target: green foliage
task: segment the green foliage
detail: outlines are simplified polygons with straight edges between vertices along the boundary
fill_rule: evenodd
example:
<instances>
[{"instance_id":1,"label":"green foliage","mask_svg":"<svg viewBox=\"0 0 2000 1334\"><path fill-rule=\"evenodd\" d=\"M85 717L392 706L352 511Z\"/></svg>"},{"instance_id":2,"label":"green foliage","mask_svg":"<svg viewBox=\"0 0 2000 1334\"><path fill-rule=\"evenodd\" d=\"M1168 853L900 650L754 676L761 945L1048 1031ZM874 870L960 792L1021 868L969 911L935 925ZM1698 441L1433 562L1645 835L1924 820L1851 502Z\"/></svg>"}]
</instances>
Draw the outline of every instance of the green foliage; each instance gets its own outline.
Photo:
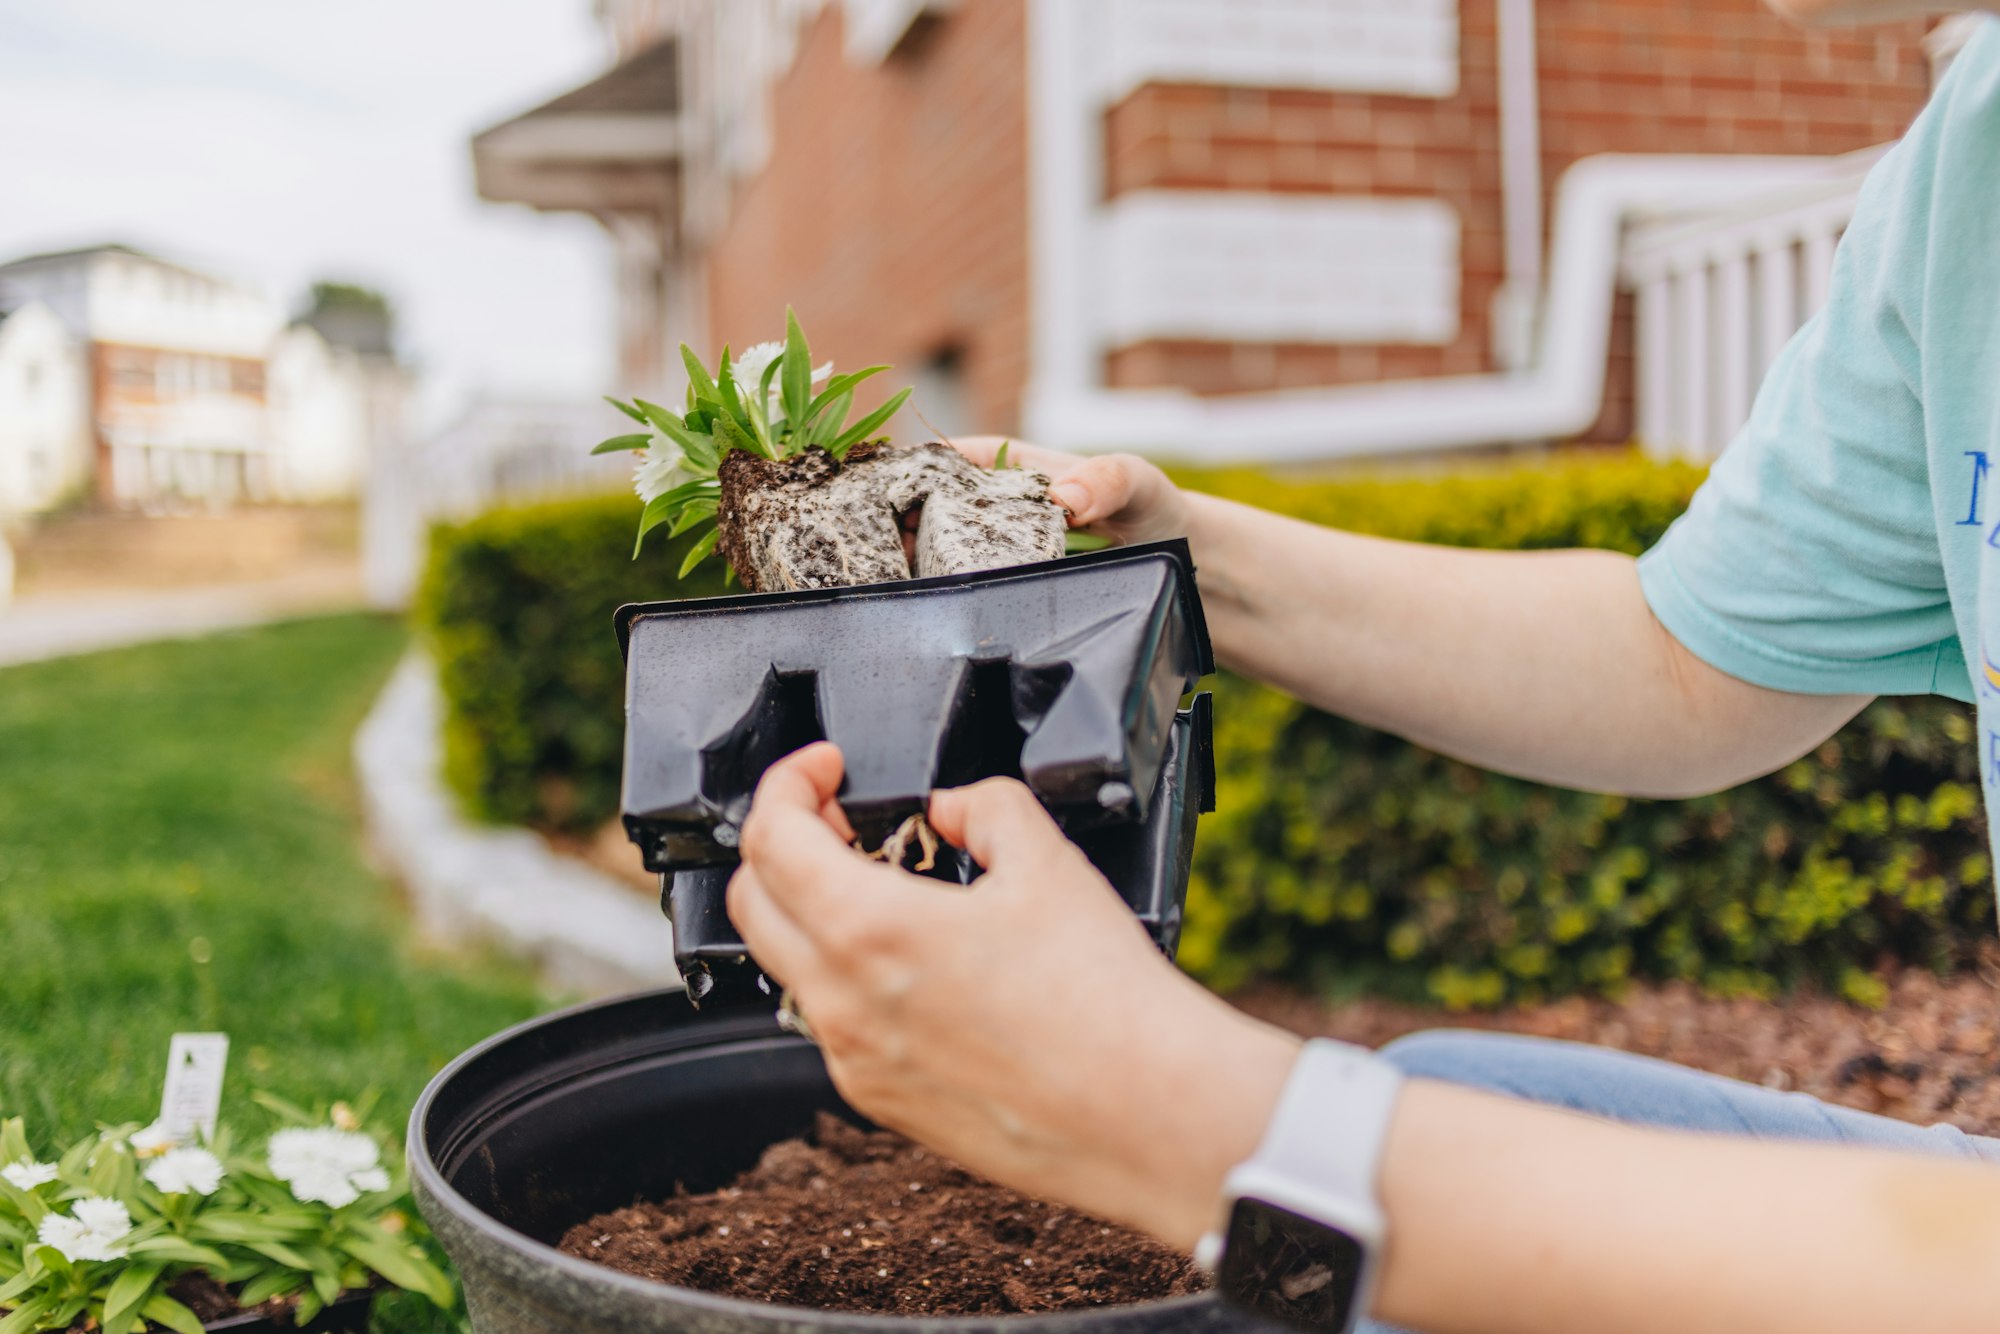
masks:
<instances>
[{"instance_id":1,"label":"green foliage","mask_svg":"<svg viewBox=\"0 0 2000 1334\"><path fill-rule=\"evenodd\" d=\"M612 615L621 603L720 593L723 580L714 569L678 576L696 535L685 533L627 562L620 547L639 505L630 497L612 496L497 511L435 533L418 613L438 664L446 701L446 777L473 812L492 820L577 832L592 830L616 813L623 738L623 664L613 630Z\"/></svg>"},{"instance_id":2,"label":"green foliage","mask_svg":"<svg viewBox=\"0 0 2000 1334\"><path fill-rule=\"evenodd\" d=\"M1577 991L1614 992L1631 977L1688 977L1720 990L1765 993L1808 977L1864 1004L1880 995L1872 970L1889 957L1947 963L1991 918L1989 871L1969 713L1945 700L1882 701L1816 754L1761 782L1692 802L1644 802L1563 791L1492 775L1307 708L1270 689L1227 677L1216 683L1220 803L1202 828L1181 959L1223 988L1270 975L1324 990L1366 987L1468 1007ZM614 550L634 503L608 499L505 512L439 534L424 607L451 704L451 775L476 809L494 818L582 831L615 815L620 762L622 670L608 619L617 602L711 593L716 583L678 584L674 550L632 568ZM1619 454L1405 479L1283 477L1249 470L1181 472L1182 483L1323 523L1410 540L1500 548L1601 547L1636 553L1651 545L1685 506L1702 472Z\"/></svg>"},{"instance_id":3,"label":"green foliage","mask_svg":"<svg viewBox=\"0 0 2000 1334\"><path fill-rule=\"evenodd\" d=\"M1578 992L1616 993L1631 978L1682 978L1722 991L1765 994L1810 978L1861 1004L1880 1003L1882 986L1869 970L1890 957L1945 966L1991 926L1990 872L1971 718L1965 707L1939 699L1881 700L1816 753L1763 780L1695 801L1642 801L1556 789L1491 774L1301 705L1271 689L1226 676L1218 686L1219 811L1202 825L1181 953L1183 965L1224 989L1272 976L1326 992L1368 987L1465 1008ZM1516 548L1606 547L1636 554L1652 544L1688 501L1700 471L1617 456L1542 468L1464 473L1436 480L1289 482L1244 472L1182 474L1184 483L1347 529L1455 545Z\"/></svg>"},{"instance_id":4,"label":"green foliage","mask_svg":"<svg viewBox=\"0 0 2000 1334\"><path fill-rule=\"evenodd\" d=\"M245 1308L276 1299L291 1303L297 1325L306 1325L341 1294L384 1284L418 1294L440 1309L456 1303L456 1287L429 1254L429 1239L409 1200L399 1153L362 1129L354 1112L336 1103L332 1125L313 1126L306 1135L336 1141L349 1159L333 1181L316 1179L281 1160L272 1142L240 1151L226 1125L204 1144L175 1147L163 1139L148 1143L131 1123L87 1134L45 1163L38 1160L19 1116L0 1123L0 1192L0 1328L11 1334L67 1329L81 1320L107 1334L143 1334L149 1324L184 1334L201 1334L201 1320L170 1291L185 1275L201 1274L229 1288ZM299 1129L319 1119L279 1103ZM85 1219L98 1223L81 1245L74 1235ZM71 1227L70 1237L50 1232L51 1222ZM116 1222L102 1225L107 1208Z\"/></svg>"},{"instance_id":5,"label":"green foliage","mask_svg":"<svg viewBox=\"0 0 2000 1334\"><path fill-rule=\"evenodd\" d=\"M606 400L646 430L612 437L598 444L592 453L642 451L637 483L644 501L633 551L636 559L649 532L664 525L671 537L694 533L678 572L684 578L716 550L715 518L722 494L717 475L721 460L734 449L779 461L818 447L838 459L883 427L910 396L907 388L851 426L846 421L857 386L890 368L882 364L830 378L816 396L812 387L832 369L813 370L809 347L795 314L788 309L786 341L753 346L735 363L726 344L713 375L689 346L680 348L689 379L685 410L680 414L644 400Z\"/></svg>"}]
</instances>

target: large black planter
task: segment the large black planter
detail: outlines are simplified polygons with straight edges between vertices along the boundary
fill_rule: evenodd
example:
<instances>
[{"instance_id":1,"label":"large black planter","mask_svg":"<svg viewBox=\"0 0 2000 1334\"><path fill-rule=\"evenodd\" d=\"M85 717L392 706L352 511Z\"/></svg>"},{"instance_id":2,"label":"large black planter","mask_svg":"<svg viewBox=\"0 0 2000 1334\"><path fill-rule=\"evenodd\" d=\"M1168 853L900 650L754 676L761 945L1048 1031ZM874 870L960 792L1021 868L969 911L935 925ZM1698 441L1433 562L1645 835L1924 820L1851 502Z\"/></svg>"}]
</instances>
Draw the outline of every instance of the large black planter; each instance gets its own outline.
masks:
<instances>
[{"instance_id":1,"label":"large black planter","mask_svg":"<svg viewBox=\"0 0 2000 1334\"><path fill-rule=\"evenodd\" d=\"M413 1112L408 1141L412 1184L420 1209L461 1272L476 1334L553 1334L557 1331L723 1334L888 1331L960 1334L1090 1331L1094 1334L1211 1334L1267 1328L1223 1307L1212 1295L1057 1315L922 1320L845 1314L745 1302L646 1281L562 1254L554 1246L566 1229L598 1213L646 1198L666 1198L681 1184L693 1192L715 1189L753 1164L767 1145L806 1132L822 1109L854 1116L838 1098L816 1047L780 1030L768 1007L712 1007L698 1015L681 992L660 991L593 1004L522 1024L463 1054L432 1081Z\"/></svg>"}]
</instances>

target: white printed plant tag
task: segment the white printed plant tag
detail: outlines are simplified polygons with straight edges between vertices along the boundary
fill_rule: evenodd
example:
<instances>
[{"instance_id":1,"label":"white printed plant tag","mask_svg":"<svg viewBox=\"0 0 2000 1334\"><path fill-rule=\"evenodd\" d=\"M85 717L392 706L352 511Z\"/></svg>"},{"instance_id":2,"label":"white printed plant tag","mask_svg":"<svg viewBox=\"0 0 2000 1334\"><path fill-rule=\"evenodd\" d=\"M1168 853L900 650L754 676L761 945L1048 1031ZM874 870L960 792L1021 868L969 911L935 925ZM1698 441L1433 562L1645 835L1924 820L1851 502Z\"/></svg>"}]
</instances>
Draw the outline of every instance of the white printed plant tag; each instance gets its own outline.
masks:
<instances>
[{"instance_id":1,"label":"white printed plant tag","mask_svg":"<svg viewBox=\"0 0 2000 1334\"><path fill-rule=\"evenodd\" d=\"M172 1035L159 1126L177 1142L192 1139L198 1130L204 1137L213 1134L218 1116L229 1045L228 1035L220 1033L180 1033Z\"/></svg>"}]
</instances>

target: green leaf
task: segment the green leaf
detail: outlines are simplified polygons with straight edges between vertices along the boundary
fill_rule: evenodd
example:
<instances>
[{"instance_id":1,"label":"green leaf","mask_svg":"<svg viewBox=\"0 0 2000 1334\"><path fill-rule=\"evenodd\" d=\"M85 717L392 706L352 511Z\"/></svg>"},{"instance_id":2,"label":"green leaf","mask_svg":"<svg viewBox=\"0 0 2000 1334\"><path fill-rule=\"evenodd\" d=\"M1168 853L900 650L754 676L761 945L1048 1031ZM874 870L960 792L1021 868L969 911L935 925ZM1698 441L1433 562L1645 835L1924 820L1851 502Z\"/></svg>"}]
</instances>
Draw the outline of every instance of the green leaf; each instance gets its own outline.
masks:
<instances>
[{"instance_id":1,"label":"green leaf","mask_svg":"<svg viewBox=\"0 0 2000 1334\"><path fill-rule=\"evenodd\" d=\"M202 1322L190 1309L166 1294L157 1294L140 1307L140 1314L149 1320L173 1330L178 1334L204 1334Z\"/></svg>"},{"instance_id":2,"label":"green leaf","mask_svg":"<svg viewBox=\"0 0 2000 1334\"><path fill-rule=\"evenodd\" d=\"M817 397L813 399L807 413L807 423L817 425L823 413L845 395L851 401L851 390L868 379L892 368L887 365L874 365L855 372L833 376ZM844 411L830 418L831 428L828 439L839 434L844 416Z\"/></svg>"},{"instance_id":3,"label":"green leaf","mask_svg":"<svg viewBox=\"0 0 2000 1334\"><path fill-rule=\"evenodd\" d=\"M805 433L808 445L827 446L841 433L846 416L852 405L853 394L849 392L841 395L823 415L815 419Z\"/></svg>"},{"instance_id":4,"label":"green leaf","mask_svg":"<svg viewBox=\"0 0 2000 1334\"><path fill-rule=\"evenodd\" d=\"M201 1235L225 1242L248 1243L270 1241L281 1241L299 1230L296 1223L289 1227L275 1222L268 1216L232 1211L208 1211L196 1218L191 1226Z\"/></svg>"},{"instance_id":5,"label":"green leaf","mask_svg":"<svg viewBox=\"0 0 2000 1334\"><path fill-rule=\"evenodd\" d=\"M73 1278L76 1272L76 1266L53 1246L38 1246L30 1253L45 1269L65 1278Z\"/></svg>"},{"instance_id":6,"label":"green leaf","mask_svg":"<svg viewBox=\"0 0 2000 1334\"><path fill-rule=\"evenodd\" d=\"M713 552L719 539L719 529L712 529L695 542L688 552L682 563L677 577L684 579L704 560Z\"/></svg>"},{"instance_id":7,"label":"green leaf","mask_svg":"<svg viewBox=\"0 0 2000 1334\"><path fill-rule=\"evenodd\" d=\"M720 397L716 382L710 375L695 352L687 343L683 342L680 346L681 355L688 374L690 388L698 399L717 401Z\"/></svg>"},{"instance_id":8,"label":"green leaf","mask_svg":"<svg viewBox=\"0 0 2000 1334\"><path fill-rule=\"evenodd\" d=\"M714 517L719 507L719 502L713 500L697 499L686 504L673 522L668 534L670 538L681 536L701 522Z\"/></svg>"},{"instance_id":9,"label":"green leaf","mask_svg":"<svg viewBox=\"0 0 2000 1334\"><path fill-rule=\"evenodd\" d=\"M635 561L641 552L645 538L650 531L669 520L675 508L671 492L652 499L644 508L639 523L632 557Z\"/></svg>"},{"instance_id":10,"label":"green leaf","mask_svg":"<svg viewBox=\"0 0 2000 1334\"><path fill-rule=\"evenodd\" d=\"M665 407L643 400L634 400L644 412L649 423L687 452L694 438L682 420Z\"/></svg>"},{"instance_id":11,"label":"green leaf","mask_svg":"<svg viewBox=\"0 0 2000 1334\"><path fill-rule=\"evenodd\" d=\"M341 1290L337 1273L321 1271L315 1271L312 1276L312 1286L323 1302L331 1302L337 1298Z\"/></svg>"},{"instance_id":12,"label":"green leaf","mask_svg":"<svg viewBox=\"0 0 2000 1334\"><path fill-rule=\"evenodd\" d=\"M650 444L652 436L647 433L636 433L607 438L590 451L593 456L610 453L642 450Z\"/></svg>"},{"instance_id":13,"label":"green leaf","mask_svg":"<svg viewBox=\"0 0 2000 1334\"><path fill-rule=\"evenodd\" d=\"M162 1272L163 1266L157 1263L135 1263L125 1267L112 1282L104 1301L103 1328L109 1332L124 1331L142 1306Z\"/></svg>"},{"instance_id":14,"label":"green leaf","mask_svg":"<svg viewBox=\"0 0 2000 1334\"><path fill-rule=\"evenodd\" d=\"M809 415L811 400L811 371L810 350L794 311L788 306L786 314L786 347L779 361L783 368L782 401L787 419L796 431L803 431Z\"/></svg>"},{"instance_id":15,"label":"green leaf","mask_svg":"<svg viewBox=\"0 0 2000 1334\"><path fill-rule=\"evenodd\" d=\"M257 1090L252 1093L253 1101L291 1124L304 1125L318 1123L324 1119L297 1104L264 1090ZM627 406L614 400L608 400L638 421L645 425L644 415L635 408Z\"/></svg>"},{"instance_id":16,"label":"green leaf","mask_svg":"<svg viewBox=\"0 0 2000 1334\"><path fill-rule=\"evenodd\" d=\"M246 1307L256 1306L277 1297L289 1297L301 1291L306 1285L300 1274L283 1269L269 1269L249 1280L238 1295L239 1304Z\"/></svg>"},{"instance_id":17,"label":"green leaf","mask_svg":"<svg viewBox=\"0 0 2000 1334\"><path fill-rule=\"evenodd\" d=\"M128 1244L128 1251L135 1256L142 1256L171 1262L197 1265L205 1268L219 1270L227 1266L228 1260L220 1251L169 1234Z\"/></svg>"},{"instance_id":18,"label":"green leaf","mask_svg":"<svg viewBox=\"0 0 2000 1334\"><path fill-rule=\"evenodd\" d=\"M346 1239L344 1248L380 1276L399 1287L429 1296L440 1305L449 1305L452 1298L451 1283L444 1273L407 1247L400 1244L378 1228L369 1226L357 1230Z\"/></svg>"},{"instance_id":19,"label":"green leaf","mask_svg":"<svg viewBox=\"0 0 2000 1334\"><path fill-rule=\"evenodd\" d=\"M276 1241L246 1242L245 1244L253 1251L291 1269L304 1271L312 1268L311 1262L292 1247Z\"/></svg>"},{"instance_id":20,"label":"green leaf","mask_svg":"<svg viewBox=\"0 0 2000 1334\"><path fill-rule=\"evenodd\" d=\"M27 1141L23 1119L17 1116L0 1120L0 1165L33 1160L34 1156Z\"/></svg>"},{"instance_id":21,"label":"green leaf","mask_svg":"<svg viewBox=\"0 0 2000 1334\"><path fill-rule=\"evenodd\" d=\"M13 1207L29 1223L38 1226L41 1220L50 1210L46 1202L34 1193L21 1190L0 1178L0 1199Z\"/></svg>"},{"instance_id":22,"label":"green leaf","mask_svg":"<svg viewBox=\"0 0 2000 1334\"><path fill-rule=\"evenodd\" d=\"M706 477L713 477L718 468L722 452L711 434L690 432L690 438L683 446L691 471Z\"/></svg>"},{"instance_id":23,"label":"green leaf","mask_svg":"<svg viewBox=\"0 0 2000 1334\"><path fill-rule=\"evenodd\" d=\"M91 1137L79 1141L63 1154L58 1161L59 1177L66 1182L72 1182L82 1175L95 1145Z\"/></svg>"},{"instance_id":24,"label":"green leaf","mask_svg":"<svg viewBox=\"0 0 2000 1334\"><path fill-rule=\"evenodd\" d=\"M608 395L603 400L640 424L645 424L646 420L643 414L634 407ZM301 1115L301 1120L311 1120L312 1118Z\"/></svg>"},{"instance_id":25,"label":"green leaf","mask_svg":"<svg viewBox=\"0 0 2000 1334\"><path fill-rule=\"evenodd\" d=\"M299 1299L293 1317L295 1326L302 1328L310 1323L324 1308L325 1303L317 1291L303 1293Z\"/></svg>"},{"instance_id":26,"label":"green leaf","mask_svg":"<svg viewBox=\"0 0 2000 1334\"><path fill-rule=\"evenodd\" d=\"M1009 449L1012 441L1003 441L996 453L993 467L993 471L1000 471L1009 469Z\"/></svg>"},{"instance_id":27,"label":"green leaf","mask_svg":"<svg viewBox=\"0 0 2000 1334\"><path fill-rule=\"evenodd\" d=\"M877 430L892 418L911 394L911 389L905 388L892 397L889 401L847 430L829 447L829 451L838 457L843 457L853 446L866 440Z\"/></svg>"},{"instance_id":28,"label":"green leaf","mask_svg":"<svg viewBox=\"0 0 2000 1334\"><path fill-rule=\"evenodd\" d=\"M736 449L756 455L770 457L769 453L728 415L722 415L715 418L716 438L726 442L727 449Z\"/></svg>"},{"instance_id":29,"label":"green leaf","mask_svg":"<svg viewBox=\"0 0 2000 1334\"><path fill-rule=\"evenodd\" d=\"M47 1269L37 1263L30 1263L5 1285L0 1285L0 1304L11 1302L34 1287L47 1276Z\"/></svg>"},{"instance_id":30,"label":"green leaf","mask_svg":"<svg viewBox=\"0 0 2000 1334\"><path fill-rule=\"evenodd\" d=\"M715 421L716 434L728 438L732 447L741 448L768 458L775 458L761 414L751 412L740 395L730 359L729 350L725 345L718 375L718 389L724 411Z\"/></svg>"},{"instance_id":31,"label":"green leaf","mask_svg":"<svg viewBox=\"0 0 2000 1334\"><path fill-rule=\"evenodd\" d=\"M50 1297L37 1297L22 1304L0 1319L0 1334L25 1334L43 1328L42 1321L54 1304Z\"/></svg>"}]
</instances>

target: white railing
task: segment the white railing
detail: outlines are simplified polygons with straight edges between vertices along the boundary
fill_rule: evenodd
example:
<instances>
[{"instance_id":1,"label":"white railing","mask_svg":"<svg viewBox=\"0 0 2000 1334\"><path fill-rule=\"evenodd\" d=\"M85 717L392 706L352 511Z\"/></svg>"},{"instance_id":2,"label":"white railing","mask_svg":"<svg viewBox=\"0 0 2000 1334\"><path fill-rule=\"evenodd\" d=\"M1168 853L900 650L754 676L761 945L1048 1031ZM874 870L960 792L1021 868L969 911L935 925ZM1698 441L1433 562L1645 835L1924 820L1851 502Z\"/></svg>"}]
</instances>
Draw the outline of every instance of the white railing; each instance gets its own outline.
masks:
<instances>
[{"instance_id":1,"label":"white railing","mask_svg":"<svg viewBox=\"0 0 2000 1334\"><path fill-rule=\"evenodd\" d=\"M1852 217L1862 179L1884 150L1877 148L1831 161L1826 175L1699 211L1660 210L1630 220L1622 243L1621 283L1636 294L1637 387L1637 440L1658 457L1714 458L1746 422L1758 385L1788 341L1826 302L1835 248Z\"/></svg>"},{"instance_id":2,"label":"white railing","mask_svg":"<svg viewBox=\"0 0 2000 1334\"><path fill-rule=\"evenodd\" d=\"M599 440L619 433L625 421L603 403L484 398L473 403L452 425L406 449L377 452L371 463L364 505L362 540L364 578L371 604L390 610L407 606L421 576L432 524L469 517L494 507L592 493L613 493L629 485L632 462L626 455L592 456L589 449Z\"/></svg>"}]
</instances>

